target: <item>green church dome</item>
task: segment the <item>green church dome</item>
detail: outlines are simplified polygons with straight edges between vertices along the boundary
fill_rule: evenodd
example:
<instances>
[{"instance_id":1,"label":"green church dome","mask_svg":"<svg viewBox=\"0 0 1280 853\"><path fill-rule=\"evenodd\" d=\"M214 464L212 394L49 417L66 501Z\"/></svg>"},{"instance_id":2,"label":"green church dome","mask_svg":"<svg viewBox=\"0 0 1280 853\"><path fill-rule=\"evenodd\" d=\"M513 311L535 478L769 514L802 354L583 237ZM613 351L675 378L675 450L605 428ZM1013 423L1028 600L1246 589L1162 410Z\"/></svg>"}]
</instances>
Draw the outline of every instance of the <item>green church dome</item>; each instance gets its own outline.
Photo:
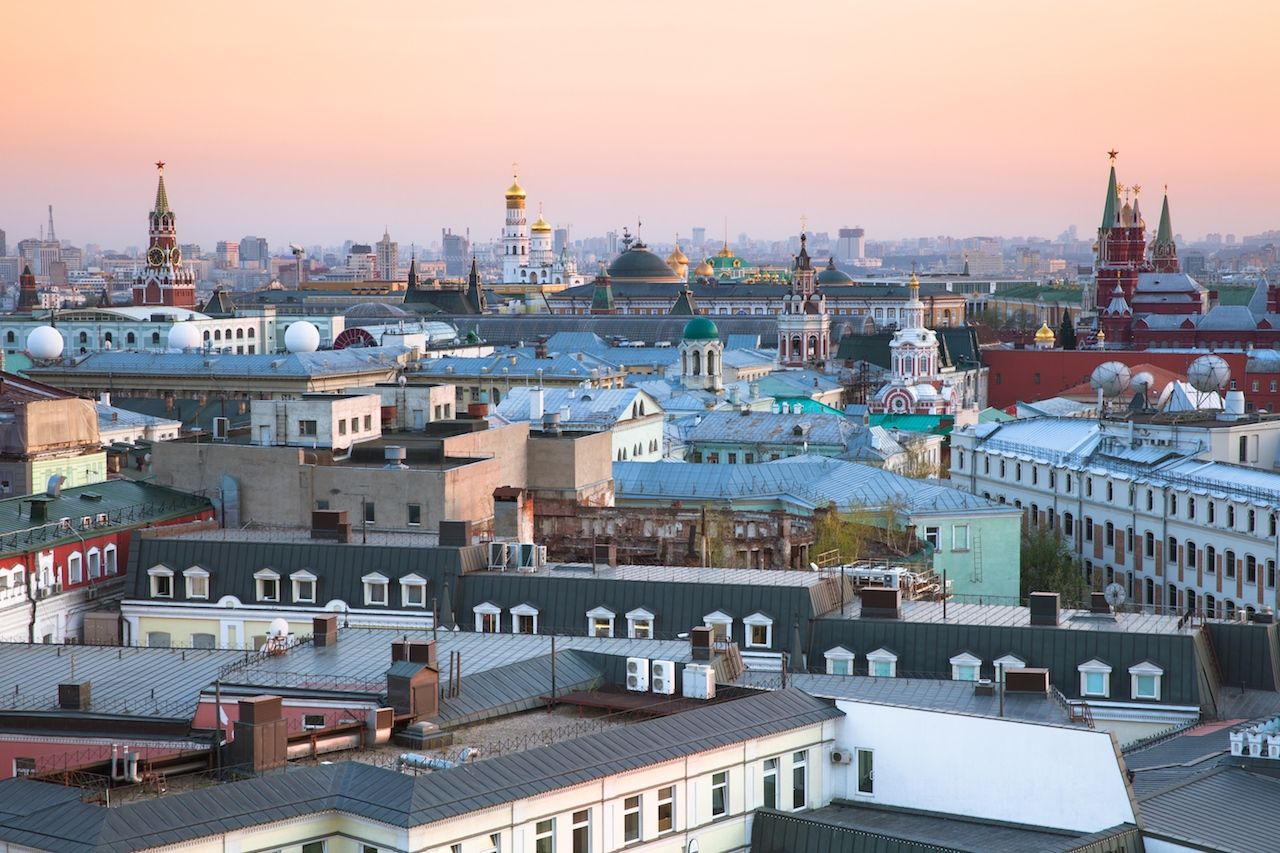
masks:
<instances>
[{"instance_id":1,"label":"green church dome","mask_svg":"<svg viewBox=\"0 0 1280 853\"><path fill-rule=\"evenodd\" d=\"M715 323L705 316L699 316L690 320L686 325L683 332L683 340L714 340L719 338L719 333Z\"/></svg>"}]
</instances>

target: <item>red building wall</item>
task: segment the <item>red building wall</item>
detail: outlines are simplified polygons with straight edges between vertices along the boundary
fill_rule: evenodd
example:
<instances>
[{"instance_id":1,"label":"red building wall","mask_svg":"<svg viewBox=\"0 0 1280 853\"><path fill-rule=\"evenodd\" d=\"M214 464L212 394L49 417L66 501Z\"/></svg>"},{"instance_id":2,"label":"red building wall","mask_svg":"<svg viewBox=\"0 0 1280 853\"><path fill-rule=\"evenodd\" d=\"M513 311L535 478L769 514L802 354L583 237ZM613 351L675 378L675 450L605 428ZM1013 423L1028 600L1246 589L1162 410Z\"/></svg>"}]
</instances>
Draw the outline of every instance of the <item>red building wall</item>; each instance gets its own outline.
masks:
<instances>
[{"instance_id":1,"label":"red building wall","mask_svg":"<svg viewBox=\"0 0 1280 853\"><path fill-rule=\"evenodd\" d=\"M1146 362L1183 375L1192 361L1206 353L1202 351L1172 352L1156 352L1135 350L1113 351L1083 350L1033 350L993 349L983 351L982 358L990 370L988 384L988 405L998 408L1007 408L1019 402L1034 402L1059 395L1062 391L1087 381L1095 366L1107 361L1119 361L1131 367ZM1246 355L1242 353L1218 353L1230 366L1232 377L1240 390L1244 390L1247 401L1254 402L1245 373Z\"/></svg>"}]
</instances>

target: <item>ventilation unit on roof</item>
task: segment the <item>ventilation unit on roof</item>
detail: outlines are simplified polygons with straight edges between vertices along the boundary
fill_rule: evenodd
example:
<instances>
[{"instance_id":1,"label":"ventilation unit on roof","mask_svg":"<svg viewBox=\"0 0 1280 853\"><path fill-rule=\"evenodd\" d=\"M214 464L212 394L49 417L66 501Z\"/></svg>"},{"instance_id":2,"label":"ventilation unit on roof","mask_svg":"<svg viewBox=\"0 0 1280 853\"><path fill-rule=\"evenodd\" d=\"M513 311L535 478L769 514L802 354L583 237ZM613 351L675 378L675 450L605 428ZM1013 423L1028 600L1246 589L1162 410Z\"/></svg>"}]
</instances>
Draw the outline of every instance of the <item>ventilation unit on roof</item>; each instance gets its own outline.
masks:
<instances>
[{"instance_id":1,"label":"ventilation unit on roof","mask_svg":"<svg viewBox=\"0 0 1280 853\"><path fill-rule=\"evenodd\" d=\"M629 657L626 663L626 686L629 691L642 692L647 692L649 688L649 660L644 658Z\"/></svg>"},{"instance_id":2,"label":"ventilation unit on roof","mask_svg":"<svg viewBox=\"0 0 1280 853\"><path fill-rule=\"evenodd\" d=\"M505 571L508 566L508 552L507 543L501 542L488 542L488 566L490 570L494 570Z\"/></svg>"},{"instance_id":3,"label":"ventilation unit on roof","mask_svg":"<svg viewBox=\"0 0 1280 853\"><path fill-rule=\"evenodd\" d=\"M674 661L664 660L654 660L651 665L652 689L654 693L666 695L674 695L676 687L676 670Z\"/></svg>"},{"instance_id":4,"label":"ventilation unit on roof","mask_svg":"<svg viewBox=\"0 0 1280 853\"><path fill-rule=\"evenodd\" d=\"M229 435L229 418L225 417L215 417L213 420L213 440L226 441Z\"/></svg>"}]
</instances>

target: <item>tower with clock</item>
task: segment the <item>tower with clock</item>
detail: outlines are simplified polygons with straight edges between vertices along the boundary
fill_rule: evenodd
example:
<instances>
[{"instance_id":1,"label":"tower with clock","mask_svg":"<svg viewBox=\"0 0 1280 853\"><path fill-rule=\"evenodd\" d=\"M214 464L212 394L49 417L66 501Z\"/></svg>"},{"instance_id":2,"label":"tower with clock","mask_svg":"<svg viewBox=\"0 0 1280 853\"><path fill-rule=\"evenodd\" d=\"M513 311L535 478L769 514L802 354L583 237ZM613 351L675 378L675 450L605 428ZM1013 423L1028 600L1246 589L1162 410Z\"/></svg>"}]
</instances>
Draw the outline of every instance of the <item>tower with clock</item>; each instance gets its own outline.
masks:
<instances>
[{"instance_id":1,"label":"tower with clock","mask_svg":"<svg viewBox=\"0 0 1280 853\"><path fill-rule=\"evenodd\" d=\"M164 161L155 163L159 174L154 209L149 215L149 244L144 260L144 265L133 281L133 305L138 306L166 306L195 309L195 288L193 271L182 266L182 255L176 237L175 216L169 205L164 179Z\"/></svg>"}]
</instances>

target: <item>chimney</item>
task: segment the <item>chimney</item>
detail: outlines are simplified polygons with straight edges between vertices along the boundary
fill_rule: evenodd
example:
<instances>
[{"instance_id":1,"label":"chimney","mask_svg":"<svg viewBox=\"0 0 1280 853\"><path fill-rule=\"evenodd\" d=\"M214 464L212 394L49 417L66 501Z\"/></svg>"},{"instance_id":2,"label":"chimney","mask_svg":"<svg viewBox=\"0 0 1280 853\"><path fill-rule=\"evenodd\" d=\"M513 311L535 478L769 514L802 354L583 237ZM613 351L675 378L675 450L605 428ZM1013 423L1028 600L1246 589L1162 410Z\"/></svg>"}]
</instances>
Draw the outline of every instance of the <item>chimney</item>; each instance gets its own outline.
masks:
<instances>
[{"instance_id":1,"label":"chimney","mask_svg":"<svg viewBox=\"0 0 1280 853\"><path fill-rule=\"evenodd\" d=\"M30 521L33 526L47 524L48 518L47 500L43 498L38 497L31 499L29 513Z\"/></svg>"},{"instance_id":2,"label":"chimney","mask_svg":"<svg viewBox=\"0 0 1280 853\"><path fill-rule=\"evenodd\" d=\"M1060 608L1059 597L1058 593L1038 592L1032 592L1029 597L1030 624L1034 626L1057 626L1059 622L1059 614Z\"/></svg>"},{"instance_id":3,"label":"chimney","mask_svg":"<svg viewBox=\"0 0 1280 853\"><path fill-rule=\"evenodd\" d=\"M560 426L561 416L559 412L551 412L542 415L542 430L544 434L551 435L560 435Z\"/></svg>"},{"instance_id":4,"label":"chimney","mask_svg":"<svg viewBox=\"0 0 1280 853\"><path fill-rule=\"evenodd\" d=\"M391 646L392 662L405 661L424 664L433 668L438 668L437 659L437 650L435 641L417 641L406 639L398 641L393 641Z\"/></svg>"},{"instance_id":5,"label":"chimney","mask_svg":"<svg viewBox=\"0 0 1280 853\"><path fill-rule=\"evenodd\" d=\"M698 626L691 629L690 633L691 653L692 659L696 661L709 661L711 657L713 633L712 628L705 626Z\"/></svg>"},{"instance_id":6,"label":"chimney","mask_svg":"<svg viewBox=\"0 0 1280 853\"><path fill-rule=\"evenodd\" d=\"M529 405L530 409L529 420L533 423L541 423L544 412L544 390L541 386L530 390Z\"/></svg>"},{"instance_id":7,"label":"chimney","mask_svg":"<svg viewBox=\"0 0 1280 853\"><path fill-rule=\"evenodd\" d=\"M317 616L313 618L313 644L318 647L328 647L337 643L337 615L328 615L326 616Z\"/></svg>"},{"instance_id":8,"label":"chimney","mask_svg":"<svg viewBox=\"0 0 1280 853\"><path fill-rule=\"evenodd\" d=\"M107 406L111 406L111 396L109 392L102 392L100 395L100 401L102 405Z\"/></svg>"},{"instance_id":9,"label":"chimney","mask_svg":"<svg viewBox=\"0 0 1280 853\"><path fill-rule=\"evenodd\" d=\"M281 697L262 695L240 700L238 704L238 717L233 726L234 737L230 746L231 764L251 765L255 772L282 767L286 762L287 732L287 721L283 718Z\"/></svg>"}]
</instances>

